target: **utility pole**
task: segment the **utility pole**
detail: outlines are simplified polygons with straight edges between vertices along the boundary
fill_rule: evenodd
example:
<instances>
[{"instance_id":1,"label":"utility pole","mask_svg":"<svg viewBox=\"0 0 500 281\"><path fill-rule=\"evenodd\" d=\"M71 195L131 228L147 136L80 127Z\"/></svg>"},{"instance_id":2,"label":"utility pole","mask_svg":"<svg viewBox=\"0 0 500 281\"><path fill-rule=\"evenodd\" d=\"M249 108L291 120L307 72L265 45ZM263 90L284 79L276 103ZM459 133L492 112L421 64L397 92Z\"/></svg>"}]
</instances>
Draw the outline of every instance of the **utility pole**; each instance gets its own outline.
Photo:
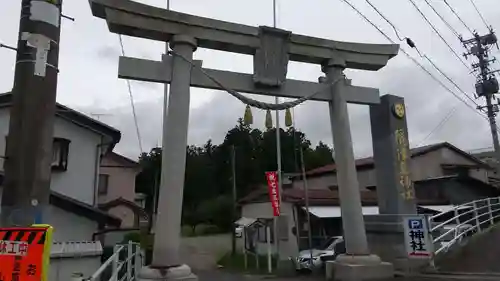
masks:
<instances>
[{"instance_id":1,"label":"utility pole","mask_svg":"<svg viewBox=\"0 0 500 281\"><path fill-rule=\"evenodd\" d=\"M492 46L497 45L497 38L492 28L490 27L489 33L481 36L476 31L473 35L473 38L465 40L461 39L462 43L468 52L464 54L465 58L469 56L473 56L477 58L477 63L472 64L473 69L478 72L475 86L476 90L476 98L484 97L486 101L486 106L478 106L478 110L486 110L487 115L489 120L493 143L495 157L497 160L497 165L496 170L500 172L500 147L495 117L499 111L498 105L500 100L494 96L499 90L499 84L494 74L500 70L490 70L490 64L495 62L496 58L489 59L489 51Z\"/></svg>"},{"instance_id":2,"label":"utility pole","mask_svg":"<svg viewBox=\"0 0 500 281\"><path fill-rule=\"evenodd\" d=\"M231 148L231 155L232 177L232 188L233 204L232 223L233 221L232 242L232 251L231 253L233 257L235 256L236 252L236 222L235 224L237 217L236 218L237 210L237 199L236 178L236 150L234 145L232 145Z\"/></svg>"},{"instance_id":3,"label":"utility pole","mask_svg":"<svg viewBox=\"0 0 500 281\"><path fill-rule=\"evenodd\" d=\"M56 97L62 0L22 0L16 60L9 129L6 145L6 159L4 164L5 178L3 194L1 202L1 226L20 225L26 225L43 222L43 211L49 202L54 122L56 107Z\"/></svg>"}]
</instances>

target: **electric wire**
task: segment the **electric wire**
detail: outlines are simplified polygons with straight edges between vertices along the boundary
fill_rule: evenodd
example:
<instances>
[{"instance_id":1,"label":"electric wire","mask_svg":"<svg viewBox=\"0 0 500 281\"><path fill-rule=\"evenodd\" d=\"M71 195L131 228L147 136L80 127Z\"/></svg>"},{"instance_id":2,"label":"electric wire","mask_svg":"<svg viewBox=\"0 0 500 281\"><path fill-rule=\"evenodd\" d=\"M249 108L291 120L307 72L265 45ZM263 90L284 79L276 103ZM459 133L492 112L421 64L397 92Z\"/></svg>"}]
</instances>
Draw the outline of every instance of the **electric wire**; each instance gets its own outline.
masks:
<instances>
[{"instance_id":1,"label":"electric wire","mask_svg":"<svg viewBox=\"0 0 500 281\"><path fill-rule=\"evenodd\" d=\"M479 107L479 105L464 91L447 75L443 71L426 55L421 53L414 42L408 37L405 37L409 46L415 49L420 56L424 58L442 75L446 78L470 100ZM435 128L433 128L429 134L421 142L421 143L425 142L428 138L442 127L448 121L450 116L455 112L457 106L456 106L450 110ZM402 41L401 37L397 31L397 27L385 16L383 15L381 11L374 6L369 0L365 0L382 18L392 26L398 38Z\"/></svg>"},{"instance_id":2,"label":"electric wire","mask_svg":"<svg viewBox=\"0 0 500 281\"><path fill-rule=\"evenodd\" d=\"M421 52L420 51L412 39L408 37L403 37L399 35L398 28L378 9L369 0L365 0L385 21L391 25L399 39L402 41L406 39L406 43L412 48L416 50L419 55L424 58L431 63L432 66L458 89L463 94L476 105L479 106L475 101L475 100L470 97L460 86L458 86L456 82L447 75L426 55ZM400 38L405 38L403 39Z\"/></svg>"},{"instance_id":3,"label":"electric wire","mask_svg":"<svg viewBox=\"0 0 500 281\"><path fill-rule=\"evenodd\" d=\"M464 91L458 84L443 71L426 55L422 56L442 75L451 83L465 96L477 106L479 106L479 104Z\"/></svg>"},{"instance_id":4,"label":"electric wire","mask_svg":"<svg viewBox=\"0 0 500 281\"><path fill-rule=\"evenodd\" d=\"M449 121L451 117L456 111L458 107L456 106L454 106L441 120L418 144L417 147L419 147L423 145L432 135L438 131Z\"/></svg>"},{"instance_id":5,"label":"electric wire","mask_svg":"<svg viewBox=\"0 0 500 281\"><path fill-rule=\"evenodd\" d=\"M397 27L384 15L383 14L370 0L365 0L381 17L392 27L396 35L400 41L403 41L407 38L405 37L400 36Z\"/></svg>"},{"instance_id":6,"label":"electric wire","mask_svg":"<svg viewBox=\"0 0 500 281\"><path fill-rule=\"evenodd\" d=\"M130 103L132 110L133 117L138 141L139 148L141 153L143 152L142 139L139 127L138 122L135 105L132 88L131 85L130 81L127 79L126 81L129 95ZM124 45L121 34L119 34L119 41L121 49L122 56L125 56L125 52Z\"/></svg>"},{"instance_id":7,"label":"electric wire","mask_svg":"<svg viewBox=\"0 0 500 281\"><path fill-rule=\"evenodd\" d=\"M474 34L473 30L468 26L465 22L458 14L453 7L449 4L447 0L442 1L446 4L446 5L457 18L471 34Z\"/></svg>"},{"instance_id":8,"label":"electric wire","mask_svg":"<svg viewBox=\"0 0 500 281\"><path fill-rule=\"evenodd\" d=\"M487 22L478 8L475 3L474 0L470 0L471 3L479 16L486 27L488 29L490 29L490 25Z\"/></svg>"},{"instance_id":9,"label":"electric wire","mask_svg":"<svg viewBox=\"0 0 500 281\"><path fill-rule=\"evenodd\" d=\"M428 70L407 52L403 48L399 49L414 63L422 69L426 73L435 81L446 90L450 93L456 98L463 103L470 109L477 114L483 118L483 119L488 120L487 117L482 114L474 108L472 106L459 96ZM391 38L382 30L351 3L347 0L338 0L345 3L367 22L371 25L389 41L394 44L397 43Z\"/></svg>"},{"instance_id":10,"label":"electric wire","mask_svg":"<svg viewBox=\"0 0 500 281\"><path fill-rule=\"evenodd\" d=\"M447 46L450 50L461 63L470 71L471 71L470 67L468 66L451 46L444 38L441 34L436 28L430 21L416 4L414 1L415 0L408 0L419 13L422 17L429 25L440 38Z\"/></svg>"},{"instance_id":11,"label":"electric wire","mask_svg":"<svg viewBox=\"0 0 500 281\"><path fill-rule=\"evenodd\" d=\"M455 36L460 37L460 35L453 27L435 8L429 1L430 0L424 0L426 3L434 12L445 24L452 32Z\"/></svg>"}]
</instances>

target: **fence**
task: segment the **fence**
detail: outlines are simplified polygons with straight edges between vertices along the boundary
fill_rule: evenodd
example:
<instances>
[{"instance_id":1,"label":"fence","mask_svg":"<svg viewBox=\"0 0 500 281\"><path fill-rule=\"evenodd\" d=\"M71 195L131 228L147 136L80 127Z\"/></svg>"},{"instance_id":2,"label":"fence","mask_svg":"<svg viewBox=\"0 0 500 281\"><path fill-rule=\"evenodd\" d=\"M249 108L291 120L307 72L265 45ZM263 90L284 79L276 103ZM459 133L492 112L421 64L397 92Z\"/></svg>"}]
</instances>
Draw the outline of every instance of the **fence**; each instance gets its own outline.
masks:
<instances>
[{"instance_id":1,"label":"fence","mask_svg":"<svg viewBox=\"0 0 500 281\"><path fill-rule=\"evenodd\" d=\"M435 257L439 255L447 252L455 246L465 244L472 235L482 232L499 221L500 215L500 197L495 197L472 201L455 207L452 210L429 217L429 221L430 229L433 239Z\"/></svg>"},{"instance_id":2,"label":"fence","mask_svg":"<svg viewBox=\"0 0 500 281\"><path fill-rule=\"evenodd\" d=\"M90 281L131 281L135 280L135 277L143 264L143 255L139 244L129 241L128 244L122 245L116 245L112 254L91 277L86 280Z\"/></svg>"}]
</instances>

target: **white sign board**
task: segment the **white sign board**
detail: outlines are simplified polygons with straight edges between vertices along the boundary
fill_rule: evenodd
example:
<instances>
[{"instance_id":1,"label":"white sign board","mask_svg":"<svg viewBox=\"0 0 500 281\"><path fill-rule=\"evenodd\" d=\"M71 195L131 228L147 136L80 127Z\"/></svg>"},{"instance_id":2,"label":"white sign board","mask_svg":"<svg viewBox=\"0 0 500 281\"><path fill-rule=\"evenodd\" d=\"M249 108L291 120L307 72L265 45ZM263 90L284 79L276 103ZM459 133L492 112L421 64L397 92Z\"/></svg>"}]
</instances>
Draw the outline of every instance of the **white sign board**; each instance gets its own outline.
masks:
<instances>
[{"instance_id":1,"label":"white sign board","mask_svg":"<svg viewBox=\"0 0 500 281\"><path fill-rule=\"evenodd\" d=\"M433 252L433 247L431 237L429 231L426 217L422 215L416 215L414 216L407 216L403 218L403 223L405 239L405 247L409 258L418 259L431 259Z\"/></svg>"}]
</instances>

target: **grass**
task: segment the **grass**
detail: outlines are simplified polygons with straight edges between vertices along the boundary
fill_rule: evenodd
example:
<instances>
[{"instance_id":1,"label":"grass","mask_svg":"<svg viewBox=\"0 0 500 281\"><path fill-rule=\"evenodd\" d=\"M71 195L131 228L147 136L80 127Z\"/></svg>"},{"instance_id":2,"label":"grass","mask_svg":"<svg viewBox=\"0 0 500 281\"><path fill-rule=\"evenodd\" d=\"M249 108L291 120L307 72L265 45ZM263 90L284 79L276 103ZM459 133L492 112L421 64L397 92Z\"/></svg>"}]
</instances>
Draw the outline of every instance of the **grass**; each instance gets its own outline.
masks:
<instances>
[{"instance_id":1,"label":"grass","mask_svg":"<svg viewBox=\"0 0 500 281\"><path fill-rule=\"evenodd\" d=\"M262 255L256 256L252 254L247 254L247 267L245 267L245 258L243 253L236 253L233 257L229 251L221 257L218 261L218 265L222 266L223 268L227 270L241 273L264 274L268 273L268 258L266 255ZM276 270L277 260L276 256L272 256L271 261L273 270ZM257 259L258 263L259 267L257 267Z\"/></svg>"}]
</instances>

